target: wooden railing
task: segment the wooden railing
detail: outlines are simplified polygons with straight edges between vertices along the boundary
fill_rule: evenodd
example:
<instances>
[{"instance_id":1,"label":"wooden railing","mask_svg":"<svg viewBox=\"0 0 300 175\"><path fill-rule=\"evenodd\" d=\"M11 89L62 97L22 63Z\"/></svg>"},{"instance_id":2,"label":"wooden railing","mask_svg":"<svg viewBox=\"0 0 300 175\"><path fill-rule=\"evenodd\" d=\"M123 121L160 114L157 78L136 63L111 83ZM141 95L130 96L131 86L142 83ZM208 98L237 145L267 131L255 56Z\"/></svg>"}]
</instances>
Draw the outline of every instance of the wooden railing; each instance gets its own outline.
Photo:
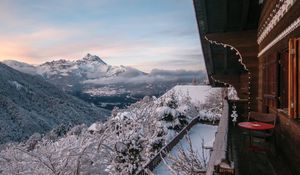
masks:
<instances>
[{"instance_id":1,"label":"wooden railing","mask_svg":"<svg viewBox=\"0 0 300 175\"><path fill-rule=\"evenodd\" d=\"M206 175L213 175L215 166L219 164L222 160L227 158L228 133L228 129L229 111L229 106L227 101L224 101L223 112L222 116L219 123L218 129L216 134L215 139L209 161L206 173Z\"/></svg>"},{"instance_id":2,"label":"wooden railing","mask_svg":"<svg viewBox=\"0 0 300 175\"><path fill-rule=\"evenodd\" d=\"M227 150L228 130L229 111L229 107L228 102L224 100L223 113L219 123L218 128L210 157L208 165L206 172L206 175L213 175L214 171L214 167L222 161L220 160L226 159ZM166 154L170 152L174 146L176 146L179 142L188 132L193 126L199 122L199 118L197 117L192 120L182 131L165 146L147 163L145 165L140 171L135 174L140 175L147 175L150 173L146 173L153 171L157 165L161 162L162 158L166 156Z\"/></svg>"},{"instance_id":3,"label":"wooden railing","mask_svg":"<svg viewBox=\"0 0 300 175\"><path fill-rule=\"evenodd\" d=\"M178 135L174 138L157 153L143 168L143 169L136 173L138 175L148 175L147 171L153 171L157 165L161 162L162 158L166 156L166 154L170 152L174 146L176 146L179 142L188 132L194 125L198 123L199 119L200 118L196 117L185 127L180 131Z\"/></svg>"}]
</instances>

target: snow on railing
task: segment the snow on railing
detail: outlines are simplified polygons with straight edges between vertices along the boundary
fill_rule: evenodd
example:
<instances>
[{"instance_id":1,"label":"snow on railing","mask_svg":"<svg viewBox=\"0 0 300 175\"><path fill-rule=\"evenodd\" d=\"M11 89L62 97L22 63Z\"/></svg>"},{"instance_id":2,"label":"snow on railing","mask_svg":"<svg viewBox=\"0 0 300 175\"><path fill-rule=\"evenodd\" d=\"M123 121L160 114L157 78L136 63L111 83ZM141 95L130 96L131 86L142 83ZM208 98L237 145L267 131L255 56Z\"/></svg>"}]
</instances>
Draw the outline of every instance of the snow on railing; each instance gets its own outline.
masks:
<instances>
[{"instance_id":1,"label":"snow on railing","mask_svg":"<svg viewBox=\"0 0 300 175\"><path fill-rule=\"evenodd\" d=\"M223 113L219 123L218 128L213 146L211 155L209 161L208 166L206 171L206 175L213 175L215 165L219 164L224 159L226 159L227 147L228 124L228 120L229 110L228 101L224 100ZM136 173L138 175L149 175L156 167L162 160L162 157L165 157L167 153L171 151L173 147L177 145L181 139L185 136L192 127L200 121L200 117L196 117L174 138L157 153L149 162L145 164L141 170ZM205 171L202 172L205 173Z\"/></svg>"},{"instance_id":2,"label":"snow on railing","mask_svg":"<svg viewBox=\"0 0 300 175\"><path fill-rule=\"evenodd\" d=\"M176 146L179 142L188 132L193 126L199 122L199 117L196 117L184 128L178 133L175 138L174 138L157 153L143 168L143 169L136 173L138 175L146 175L150 174L146 172L153 171L157 165L161 162L162 158L166 156L166 154L170 152L174 146Z\"/></svg>"},{"instance_id":3,"label":"snow on railing","mask_svg":"<svg viewBox=\"0 0 300 175\"><path fill-rule=\"evenodd\" d=\"M223 114L220 120L217 132L215 138L212 151L210 157L206 173L206 175L213 175L213 174L215 170L215 166L221 163L222 160L226 159L227 148L228 142L227 143L228 137L228 121L229 109L228 102L224 100Z\"/></svg>"}]
</instances>

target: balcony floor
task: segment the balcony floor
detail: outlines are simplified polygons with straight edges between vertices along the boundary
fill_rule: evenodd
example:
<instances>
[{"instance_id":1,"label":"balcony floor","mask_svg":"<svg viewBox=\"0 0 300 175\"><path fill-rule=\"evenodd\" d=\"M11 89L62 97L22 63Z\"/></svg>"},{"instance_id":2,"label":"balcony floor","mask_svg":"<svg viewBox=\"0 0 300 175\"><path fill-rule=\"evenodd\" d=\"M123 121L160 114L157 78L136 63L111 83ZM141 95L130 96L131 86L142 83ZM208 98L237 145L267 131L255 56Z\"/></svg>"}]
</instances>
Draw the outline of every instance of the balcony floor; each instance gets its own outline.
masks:
<instances>
[{"instance_id":1,"label":"balcony floor","mask_svg":"<svg viewBox=\"0 0 300 175\"><path fill-rule=\"evenodd\" d=\"M236 127L230 126L230 137L229 137L231 152L230 150L229 155L234 161L236 171L236 175L294 175L288 167L283 158L274 148L270 149L274 151L262 152L254 152L248 149L249 145L247 141L248 141L246 136L241 133L244 131L237 126Z\"/></svg>"}]
</instances>

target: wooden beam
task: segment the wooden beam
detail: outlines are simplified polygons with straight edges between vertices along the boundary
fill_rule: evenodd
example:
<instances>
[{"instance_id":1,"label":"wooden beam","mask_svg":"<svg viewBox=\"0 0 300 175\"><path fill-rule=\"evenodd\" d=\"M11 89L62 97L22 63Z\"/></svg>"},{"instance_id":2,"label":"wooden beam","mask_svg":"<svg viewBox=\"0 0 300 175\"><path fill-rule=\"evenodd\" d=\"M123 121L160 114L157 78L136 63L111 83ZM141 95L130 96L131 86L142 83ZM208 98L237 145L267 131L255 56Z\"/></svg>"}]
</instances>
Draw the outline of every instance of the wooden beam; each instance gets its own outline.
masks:
<instances>
[{"instance_id":1,"label":"wooden beam","mask_svg":"<svg viewBox=\"0 0 300 175\"><path fill-rule=\"evenodd\" d=\"M227 29L228 17L228 5L229 1L227 0L226 0L225 5L226 3L225 10L223 24L223 26L224 32L228 32L225 30Z\"/></svg>"},{"instance_id":2,"label":"wooden beam","mask_svg":"<svg viewBox=\"0 0 300 175\"><path fill-rule=\"evenodd\" d=\"M297 88L296 88L298 92L297 93L298 98L297 101L298 105L297 106L297 113L296 115L299 119L300 117L300 79L299 81L300 77L300 38L298 38L297 41L298 45L297 52L298 67L298 71L296 76L296 80L299 80L297 81L298 83Z\"/></svg>"},{"instance_id":3,"label":"wooden beam","mask_svg":"<svg viewBox=\"0 0 300 175\"><path fill-rule=\"evenodd\" d=\"M249 47L256 46L258 47L256 40L256 30L249 30L247 31L230 32L220 33L212 33L206 34L206 37L211 40L220 42L225 44L229 44L237 48L238 47Z\"/></svg>"},{"instance_id":4,"label":"wooden beam","mask_svg":"<svg viewBox=\"0 0 300 175\"><path fill-rule=\"evenodd\" d=\"M248 17L250 1L248 0L243 0L242 10L241 23L242 24L240 29L243 30L246 26L248 19L247 21Z\"/></svg>"},{"instance_id":5,"label":"wooden beam","mask_svg":"<svg viewBox=\"0 0 300 175\"><path fill-rule=\"evenodd\" d=\"M212 76L214 77L213 78L222 82L224 82L232 85L237 89L239 89L240 83L240 76L236 74L225 75L223 74L216 74Z\"/></svg>"},{"instance_id":6,"label":"wooden beam","mask_svg":"<svg viewBox=\"0 0 300 175\"><path fill-rule=\"evenodd\" d=\"M193 0L196 17L198 26L198 30L200 34L200 41L202 48L203 53L208 77L210 84L214 85L214 81L212 80L211 76L214 72L212 55L211 52L210 43L204 39L204 37L208 30L207 18L206 5L206 0Z\"/></svg>"}]
</instances>

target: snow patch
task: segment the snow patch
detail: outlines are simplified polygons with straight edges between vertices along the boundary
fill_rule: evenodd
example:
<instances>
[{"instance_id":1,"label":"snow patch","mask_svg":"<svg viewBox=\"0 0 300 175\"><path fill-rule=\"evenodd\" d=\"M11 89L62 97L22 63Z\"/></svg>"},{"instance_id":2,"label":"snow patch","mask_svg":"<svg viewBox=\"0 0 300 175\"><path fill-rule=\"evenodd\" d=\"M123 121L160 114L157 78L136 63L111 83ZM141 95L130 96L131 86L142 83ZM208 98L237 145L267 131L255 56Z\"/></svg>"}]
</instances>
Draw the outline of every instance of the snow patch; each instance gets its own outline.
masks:
<instances>
[{"instance_id":1,"label":"snow patch","mask_svg":"<svg viewBox=\"0 0 300 175\"><path fill-rule=\"evenodd\" d=\"M88 129L89 132L100 132L103 128L103 124L101 123L93 123Z\"/></svg>"},{"instance_id":2,"label":"snow patch","mask_svg":"<svg viewBox=\"0 0 300 175\"><path fill-rule=\"evenodd\" d=\"M21 90L24 86L23 85L16 81L9 81L9 85L10 84L16 88L17 90Z\"/></svg>"}]
</instances>

